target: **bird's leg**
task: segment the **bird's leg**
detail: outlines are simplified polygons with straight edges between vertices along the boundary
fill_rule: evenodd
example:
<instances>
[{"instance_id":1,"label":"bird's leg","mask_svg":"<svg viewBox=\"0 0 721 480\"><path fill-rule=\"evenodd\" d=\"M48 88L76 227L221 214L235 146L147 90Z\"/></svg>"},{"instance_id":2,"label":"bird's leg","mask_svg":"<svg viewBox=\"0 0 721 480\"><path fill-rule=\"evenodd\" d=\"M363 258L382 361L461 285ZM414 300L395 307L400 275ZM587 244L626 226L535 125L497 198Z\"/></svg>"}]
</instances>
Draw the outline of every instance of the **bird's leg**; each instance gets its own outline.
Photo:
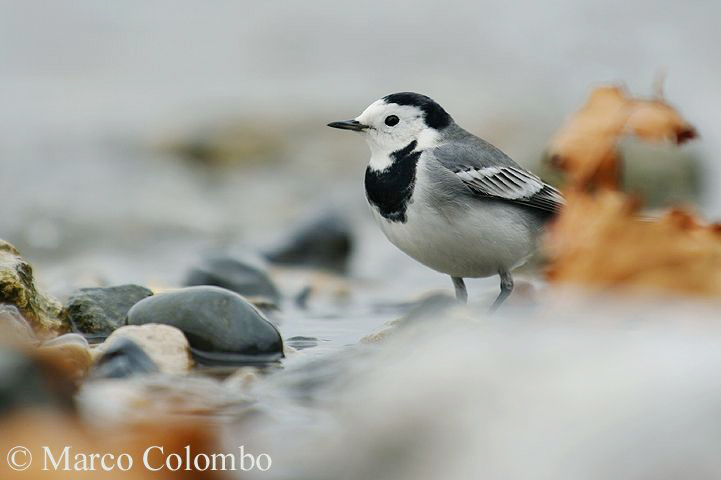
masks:
<instances>
[{"instance_id":1,"label":"bird's leg","mask_svg":"<svg viewBox=\"0 0 721 480\"><path fill-rule=\"evenodd\" d=\"M501 270L499 271L500 281L501 279L500 286L501 290L499 294L492 305L490 311L492 312L496 310L506 299L510 295L512 291L514 286L513 279L509 271Z\"/></svg>"},{"instance_id":2,"label":"bird's leg","mask_svg":"<svg viewBox=\"0 0 721 480\"><path fill-rule=\"evenodd\" d=\"M467 297L468 297L466 288L464 282L463 278L459 277L451 277L454 285L456 298L459 302L463 303L467 303Z\"/></svg>"}]
</instances>

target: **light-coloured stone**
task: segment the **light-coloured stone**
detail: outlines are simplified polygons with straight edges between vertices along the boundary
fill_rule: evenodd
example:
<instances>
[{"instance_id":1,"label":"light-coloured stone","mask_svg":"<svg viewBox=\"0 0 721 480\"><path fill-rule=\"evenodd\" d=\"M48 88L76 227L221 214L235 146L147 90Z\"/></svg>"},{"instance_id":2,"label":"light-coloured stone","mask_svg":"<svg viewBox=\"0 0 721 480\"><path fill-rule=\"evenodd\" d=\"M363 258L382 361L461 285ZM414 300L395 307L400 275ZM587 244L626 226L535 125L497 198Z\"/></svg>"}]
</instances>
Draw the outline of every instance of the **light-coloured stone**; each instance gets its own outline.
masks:
<instances>
[{"instance_id":1,"label":"light-coloured stone","mask_svg":"<svg viewBox=\"0 0 721 480\"><path fill-rule=\"evenodd\" d=\"M93 359L91 354L89 345L87 341L82 335L70 333L55 338L44 343L38 348L38 353L43 356L49 357L51 361L60 363L74 380L79 383L86 374L89 369Z\"/></svg>"},{"instance_id":2,"label":"light-coloured stone","mask_svg":"<svg viewBox=\"0 0 721 480\"><path fill-rule=\"evenodd\" d=\"M174 374L185 374L191 369L193 364L190 353L189 344L184 334L178 329L171 326L153 323L138 326L132 325L122 327L113 332L102 345L96 348L94 352L95 356L102 355L107 348L120 338L129 338L142 348L157 365L163 373Z\"/></svg>"}]
</instances>

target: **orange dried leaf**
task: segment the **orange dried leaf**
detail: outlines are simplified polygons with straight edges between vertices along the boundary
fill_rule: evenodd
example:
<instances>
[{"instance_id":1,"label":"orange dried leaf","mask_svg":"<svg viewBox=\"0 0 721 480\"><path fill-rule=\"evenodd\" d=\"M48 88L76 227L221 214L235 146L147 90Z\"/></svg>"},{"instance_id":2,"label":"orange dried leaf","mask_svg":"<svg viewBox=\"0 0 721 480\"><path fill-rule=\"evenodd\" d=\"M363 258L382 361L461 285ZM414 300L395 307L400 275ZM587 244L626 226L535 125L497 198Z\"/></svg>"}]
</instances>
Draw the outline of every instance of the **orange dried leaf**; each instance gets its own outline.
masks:
<instances>
[{"instance_id":1,"label":"orange dried leaf","mask_svg":"<svg viewBox=\"0 0 721 480\"><path fill-rule=\"evenodd\" d=\"M569 194L568 202L550 229L545 243L550 259L549 278L552 283L572 284L606 290L622 289L626 292L667 292L711 296L721 295L721 231L718 226L705 224L691 213L678 209L669 212L657 219L643 219L637 216L638 203L616 192L604 191L591 196L579 192Z\"/></svg>"},{"instance_id":2,"label":"orange dried leaf","mask_svg":"<svg viewBox=\"0 0 721 480\"><path fill-rule=\"evenodd\" d=\"M163 447L163 452L156 448L150 450L147 463L154 468L162 467L164 459L174 454L186 459L186 445L193 457L197 454L212 455L220 450L215 444L216 433L207 426L198 424L158 423L135 426L125 426L105 429L81 423L78 419L51 412L33 412L29 411L3 418L0 424L4 435L0 439L0 451L9 452L13 447L20 445L28 449L32 456L32 462L26 470L14 471L4 457L0 465L0 478L21 480L64 479L72 480L89 479L119 479L148 480L163 478L195 480L218 480L228 477L223 472L207 470L199 472L192 463L186 471L186 464L178 471L170 472L166 467L156 473L145 468L143 456L148 448L155 446ZM105 463L111 471L104 471L100 458L90 459L93 454L105 455ZM132 464L117 459L124 454L132 459ZM17 462L24 462L28 457L22 454L16 457ZM45 462L45 448L54 456ZM66 457L70 469L64 470ZM59 468L55 469L53 461L59 463ZM63 451L67 448L69 453L63 457ZM120 466L131 469L122 472Z\"/></svg>"},{"instance_id":3,"label":"orange dried leaf","mask_svg":"<svg viewBox=\"0 0 721 480\"><path fill-rule=\"evenodd\" d=\"M630 113L625 126L625 132L631 133L649 142L670 141L680 144L696 137L696 130L689 124L670 106L659 100L636 100L632 102Z\"/></svg>"},{"instance_id":4,"label":"orange dried leaf","mask_svg":"<svg viewBox=\"0 0 721 480\"><path fill-rule=\"evenodd\" d=\"M618 139L625 134L632 134L647 141L670 140L681 143L696 136L695 130L671 107L660 100L631 99L623 89L617 86L603 86L595 89L584 106L569 119L553 138L549 147L549 153L552 165L566 173L569 185L572 189L593 190L600 188L617 189L620 182L620 159L617 149Z\"/></svg>"}]
</instances>

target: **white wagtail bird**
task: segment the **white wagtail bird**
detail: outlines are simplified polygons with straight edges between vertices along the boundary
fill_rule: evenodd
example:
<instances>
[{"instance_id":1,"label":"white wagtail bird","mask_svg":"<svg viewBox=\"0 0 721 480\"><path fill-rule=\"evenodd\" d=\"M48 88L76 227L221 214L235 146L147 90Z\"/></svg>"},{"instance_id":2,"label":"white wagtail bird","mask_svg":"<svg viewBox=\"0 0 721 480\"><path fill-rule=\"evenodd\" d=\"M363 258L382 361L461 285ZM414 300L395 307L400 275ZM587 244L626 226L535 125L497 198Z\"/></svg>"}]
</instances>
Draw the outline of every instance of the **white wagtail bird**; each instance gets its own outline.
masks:
<instances>
[{"instance_id":1,"label":"white wagtail bird","mask_svg":"<svg viewBox=\"0 0 721 480\"><path fill-rule=\"evenodd\" d=\"M366 196L374 216L389 240L402 251L428 267L451 276L459 301L468 301L464 279L499 275L501 290L491 309L497 308L513 290L512 270L525 263L535 250L537 239L546 222L564 202L560 192L517 164L499 149L461 128L442 107L430 98L416 93L404 92L389 95L371 104L356 119L330 123L330 127L361 132L369 145L372 154L365 175Z\"/></svg>"}]
</instances>

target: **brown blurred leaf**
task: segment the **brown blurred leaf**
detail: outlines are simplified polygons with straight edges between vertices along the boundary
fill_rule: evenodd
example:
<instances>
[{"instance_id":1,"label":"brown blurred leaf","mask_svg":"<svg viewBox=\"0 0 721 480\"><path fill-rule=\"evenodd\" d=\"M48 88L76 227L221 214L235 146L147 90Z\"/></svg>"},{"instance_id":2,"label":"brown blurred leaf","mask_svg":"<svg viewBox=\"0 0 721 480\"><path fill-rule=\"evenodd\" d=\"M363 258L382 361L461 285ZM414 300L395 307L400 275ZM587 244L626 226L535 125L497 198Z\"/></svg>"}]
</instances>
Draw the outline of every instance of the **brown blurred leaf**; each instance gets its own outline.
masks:
<instances>
[{"instance_id":1,"label":"brown blurred leaf","mask_svg":"<svg viewBox=\"0 0 721 480\"><path fill-rule=\"evenodd\" d=\"M643 219L638 216L639 202L618 192L604 191L591 195L571 191L566 205L550 228L544 243L550 257L549 280L554 283L573 284L601 289L622 290L626 292L672 292L708 296L721 296L721 228L717 225L707 225L692 213L679 209L672 210L657 219Z\"/></svg>"},{"instance_id":2,"label":"brown blurred leaf","mask_svg":"<svg viewBox=\"0 0 721 480\"><path fill-rule=\"evenodd\" d=\"M549 149L550 163L567 174L568 185L571 189L592 190L603 188L617 189L620 182L620 159L617 149L617 142L622 135L631 134L647 141L659 141L670 140L680 144L696 136L695 130L671 107L659 99L646 100L630 98L622 88L617 86L603 86L595 89L584 106L571 117L552 139Z\"/></svg>"},{"instance_id":3,"label":"brown blurred leaf","mask_svg":"<svg viewBox=\"0 0 721 480\"><path fill-rule=\"evenodd\" d=\"M662 141L670 141L681 144L697 136L695 129L684 120L672 107L660 100L632 100L630 112L625 124L624 132L633 134L642 139L653 142Z\"/></svg>"},{"instance_id":4,"label":"brown blurred leaf","mask_svg":"<svg viewBox=\"0 0 721 480\"><path fill-rule=\"evenodd\" d=\"M163 447L162 456L158 449L152 449L148 463L156 469L170 455L176 453L185 459L185 449L188 445L192 455L217 453L218 449L214 442L215 433L205 426L197 424L158 423L109 429L98 429L90 427L71 417L47 412L27 412L1 420L0 425L3 434L0 438L0 451L3 455L0 465L0 478L36 480L47 479L131 479L135 480L172 478L177 479L210 480L225 478L221 472L195 470L191 464L191 470L170 471L166 468L158 472L152 472L146 469L143 463L143 455L146 449L153 446ZM116 467L109 471L103 471L99 459L95 459L95 471L73 471L76 454L92 455L96 453L102 455L108 453L116 457L127 453L133 460L131 469L125 472ZM4 454L17 445L25 446L32 453L32 463L28 469L20 472L11 470ZM44 447L49 449L55 460L59 460L65 447L69 447L69 461L70 471L55 470L50 462L48 471L43 471L45 464ZM115 466L115 462L108 457L107 464Z\"/></svg>"}]
</instances>

